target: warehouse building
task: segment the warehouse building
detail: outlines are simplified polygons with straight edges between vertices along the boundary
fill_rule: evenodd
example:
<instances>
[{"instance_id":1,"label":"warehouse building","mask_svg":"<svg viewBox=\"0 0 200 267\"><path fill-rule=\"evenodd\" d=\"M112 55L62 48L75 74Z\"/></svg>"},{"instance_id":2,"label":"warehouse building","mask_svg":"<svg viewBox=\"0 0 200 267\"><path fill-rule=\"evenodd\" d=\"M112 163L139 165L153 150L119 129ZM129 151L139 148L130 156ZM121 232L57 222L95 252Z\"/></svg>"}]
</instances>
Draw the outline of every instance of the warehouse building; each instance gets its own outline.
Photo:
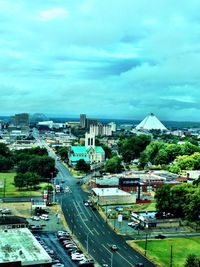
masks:
<instances>
[{"instance_id":1,"label":"warehouse building","mask_svg":"<svg viewBox=\"0 0 200 267\"><path fill-rule=\"evenodd\" d=\"M92 189L93 193L93 201L95 202L99 205L103 205L118 204L131 204L136 203L136 195L134 195L124 191L117 188L94 188Z\"/></svg>"},{"instance_id":2,"label":"warehouse building","mask_svg":"<svg viewBox=\"0 0 200 267\"><path fill-rule=\"evenodd\" d=\"M27 228L16 228L14 229L0 229L0 266L5 267L19 267L23 266L34 267L50 267L52 264L52 260L44 249L32 234Z\"/></svg>"}]
</instances>

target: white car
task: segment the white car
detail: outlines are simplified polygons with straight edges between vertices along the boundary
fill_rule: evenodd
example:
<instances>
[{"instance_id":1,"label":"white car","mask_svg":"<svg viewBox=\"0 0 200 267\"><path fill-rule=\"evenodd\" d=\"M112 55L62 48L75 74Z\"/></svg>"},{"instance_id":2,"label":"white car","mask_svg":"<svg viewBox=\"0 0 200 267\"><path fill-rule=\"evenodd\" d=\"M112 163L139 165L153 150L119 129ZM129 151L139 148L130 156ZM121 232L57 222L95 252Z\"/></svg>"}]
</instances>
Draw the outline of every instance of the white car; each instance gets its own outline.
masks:
<instances>
[{"instance_id":1,"label":"white car","mask_svg":"<svg viewBox=\"0 0 200 267\"><path fill-rule=\"evenodd\" d=\"M48 215L44 214L40 216L40 219L48 221L46 220L50 220L49 219Z\"/></svg>"},{"instance_id":2,"label":"white car","mask_svg":"<svg viewBox=\"0 0 200 267\"><path fill-rule=\"evenodd\" d=\"M130 222L129 221L128 226L132 227L138 224L134 222Z\"/></svg>"},{"instance_id":3,"label":"white car","mask_svg":"<svg viewBox=\"0 0 200 267\"><path fill-rule=\"evenodd\" d=\"M32 216L31 219L35 221L39 221L41 219L37 216Z\"/></svg>"},{"instance_id":4,"label":"white car","mask_svg":"<svg viewBox=\"0 0 200 267\"><path fill-rule=\"evenodd\" d=\"M71 258L72 260L77 261L81 261L87 258L85 258L85 255L81 254L79 255L72 255Z\"/></svg>"}]
</instances>

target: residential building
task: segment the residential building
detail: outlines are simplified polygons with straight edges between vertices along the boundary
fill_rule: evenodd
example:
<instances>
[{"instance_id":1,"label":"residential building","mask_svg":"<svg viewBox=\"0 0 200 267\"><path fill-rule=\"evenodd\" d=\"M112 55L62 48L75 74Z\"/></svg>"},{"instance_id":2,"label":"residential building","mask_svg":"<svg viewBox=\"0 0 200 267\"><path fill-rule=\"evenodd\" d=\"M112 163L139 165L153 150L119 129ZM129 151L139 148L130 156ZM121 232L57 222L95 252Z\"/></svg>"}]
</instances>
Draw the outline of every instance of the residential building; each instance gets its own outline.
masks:
<instances>
[{"instance_id":1,"label":"residential building","mask_svg":"<svg viewBox=\"0 0 200 267\"><path fill-rule=\"evenodd\" d=\"M111 136L112 134L112 132L111 125L98 123L99 124L94 124L90 125L89 131L91 134L95 134L97 136Z\"/></svg>"}]
</instances>

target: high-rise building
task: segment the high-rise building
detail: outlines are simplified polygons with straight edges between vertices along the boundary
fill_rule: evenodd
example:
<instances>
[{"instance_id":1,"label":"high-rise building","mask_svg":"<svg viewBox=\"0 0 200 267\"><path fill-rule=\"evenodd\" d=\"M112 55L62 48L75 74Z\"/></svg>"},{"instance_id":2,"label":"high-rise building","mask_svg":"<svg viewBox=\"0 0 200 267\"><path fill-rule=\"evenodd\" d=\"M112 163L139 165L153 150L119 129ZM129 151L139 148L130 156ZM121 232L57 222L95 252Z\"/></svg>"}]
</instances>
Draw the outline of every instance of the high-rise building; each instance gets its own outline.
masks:
<instances>
[{"instance_id":1,"label":"high-rise building","mask_svg":"<svg viewBox=\"0 0 200 267\"><path fill-rule=\"evenodd\" d=\"M87 118L86 120L86 114L80 114L80 124L81 128L85 128L86 126L86 122Z\"/></svg>"},{"instance_id":2,"label":"high-rise building","mask_svg":"<svg viewBox=\"0 0 200 267\"><path fill-rule=\"evenodd\" d=\"M27 113L21 113L19 114L15 114L14 121L15 126L23 127L24 126L29 126L29 114Z\"/></svg>"}]
</instances>

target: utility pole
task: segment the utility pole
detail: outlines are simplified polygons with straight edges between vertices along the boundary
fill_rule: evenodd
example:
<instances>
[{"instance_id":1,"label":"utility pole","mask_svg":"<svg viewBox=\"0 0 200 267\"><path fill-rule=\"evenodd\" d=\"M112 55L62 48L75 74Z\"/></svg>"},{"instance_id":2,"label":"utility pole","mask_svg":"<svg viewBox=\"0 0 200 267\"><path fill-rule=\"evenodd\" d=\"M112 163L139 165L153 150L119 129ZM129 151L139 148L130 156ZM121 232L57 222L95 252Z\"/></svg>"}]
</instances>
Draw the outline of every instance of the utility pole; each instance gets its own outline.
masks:
<instances>
[{"instance_id":1,"label":"utility pole","mask_svg":"<svg viewBox=\"0 0 200 267\"><path fill-rule=\"evenodd\" d=\"M145 246L145 255L146 257L147 249L147 235L146 233Z\"/></svg>"},{"instance_id":2,"label":"utility pole","mask_svg":"<svg viewBox=\"0 0 200 267\"><path fill-rule=\"evenodd\" d=\"M171 246L170 259L170 267L174 266L173 265L173 261L172 254L173 256L172 244Z\"/></svg>"},{"instance_id":3,"label":"utility pole","mask_svg":"<svg viewBox=\"0 0 200 267\"><path fill-rule=\"evenodd\" d=\"M4 198L5 200L6 192L6 178L4 178Z\"/></svg>"}]
</instances>

